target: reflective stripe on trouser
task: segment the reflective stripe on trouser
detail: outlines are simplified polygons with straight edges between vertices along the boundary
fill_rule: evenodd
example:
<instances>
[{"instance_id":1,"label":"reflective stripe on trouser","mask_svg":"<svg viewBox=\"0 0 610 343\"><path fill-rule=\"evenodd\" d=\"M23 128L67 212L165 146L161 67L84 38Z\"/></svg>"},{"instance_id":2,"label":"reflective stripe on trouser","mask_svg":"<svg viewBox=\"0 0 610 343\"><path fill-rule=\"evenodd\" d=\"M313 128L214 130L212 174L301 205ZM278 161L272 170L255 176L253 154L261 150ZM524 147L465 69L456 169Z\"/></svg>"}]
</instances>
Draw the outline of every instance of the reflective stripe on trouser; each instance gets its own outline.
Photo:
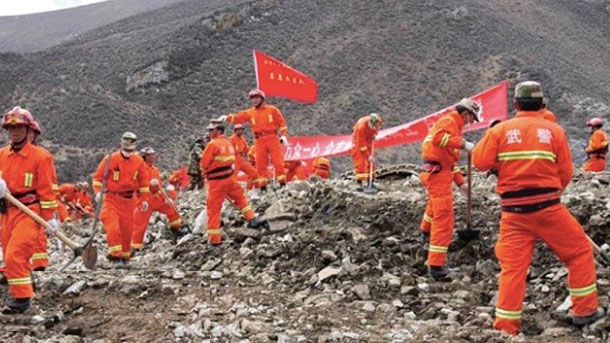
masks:
<instances>
[{"instance_id":1,"label":"reflective stripe on trouser","mask_svg":"<svg viewBox=\"0 0 610 343\"><path fill-rule=\"evenodd\" d=\"M422 219L420 224L420 228L422 232L429 233L431 229L432 220L433 214L431 203L428 198L426 205L426 208Z\"/></svg>"},{"instance_id":2,"label":"reflective stripe on trouser","mask_svg":"<svg viewBox=\"0 0 610 343\"><path fill-rule=\"evenodd\" d=\"M599 172L604 171L606 167L606 159L593 158L589 158L585 163L583 167L584 171Z\"/></svg>"},{"instance_id":3,"label":"reflective stripe on trouser","mask_svg":"<svg viewBox=\"0 0 610 343\"><path fill-rule=\"evenodd\" d=\"M115 257L122 257L128 259L131 254L131 241L133 232L135 215L134 215L136 200L135 198L125 198L111 194L105 194L103 205L100 217L102 223L106 231L109 250L109 254Z\"/></svg>"},{"instance_id":4,"label":"reflective stripe on trouser","mask_svg":"<svg viewBox=\"0 0 610 343\"><path fill-rule=\"evenodd\" d=\"M453 195L451 186L453 178L453 174L451 170L443 170L437 173L421 173L420 177L427 191L429 205L431 210L425 212L432 213L430 229L430 241L428 255L427 264L431 266L443 266L445 262L449 245L450 245L454 227Z\"/></svg>"},{"instance_id":5,"label":"reflective stripe on trouser","mask_svg":"<svg viewBox=\"0 0 610 343\"><path fill-rule=\"evenodd\" d=\"M47 249L47 236L45 230L40 230L35 246L33 250L33 254L31 258L32 269L46 268L49 264Z\"/></svg>"},{"instance_id":6,"label":"reflective stripe on trouser","mask_svg":"<svg viewBox=\"0 0 610 343\"><path fill-rule=\"evenodd\" d=\"M3 251L4 261L6 267L5 276L8 282L10 292L14 298L30 298L34 296L31 279L30 270L33 268L30 262L39 241L42 229L36 222L20 210L11 206L6 214L2 215L2 228L0 237ZM37 204L28 206L36 213L40 213L40 206Z\"/></svg>"},{"instance_id":7,"label":"reflective stripe on trouser","mask_svg":"<svg viewBox=\"0 0 610 343\"><path fill-rule=\"evenodd\" d=\"M207 225L208 231L220 229L221 213L222 205L225 199L227 198L231 199L233 204L241 211L246 220L252 220L255 216L249 205L248 201L242 189L233 177L220 180L209 180L208 185L206 209L207 213ZM219 241L210 241L210 243L219 243ZM220 234L218 233L218 239L220 239ZM208 240L210 240L210 236L208 236Z\"/></svg>"},{"instance_id":8,"label":"reflective stripe on trouser","mask_svg":"<svg viewBox=\"0 0 610 343\"><path fill-rule=\"evenodd\" d=\"M353 148L352 151L352 158L354 166L354 172L356 181L368 181L369 179L370 166L368 149L367 151L360 151L360 149ZM373 179L375 176L375 166L373 166Z\"/></svg>"},{"instance_id":9,"label":"reflective stripe on trouser","mask_svg":"<svg viewBox=\"0 0 610 343\"><path fill-rule=\"evenodd\" d=\"M559 204L532 213L522 214L503 212L500 224L500 235L495 249L501 268L501 273L499 279L499 292L494 327L515 335L520 328L520 313L526 288L526 279L536 241L541 239L551 248L568 269L568 282L572 303L572 314L576 316L586 316L596 312L598 304L596 282L596 273L592 249L581 226L563 205Z\"/></svg>"},{"instance_id":10,"label":"reflective stripe on trouser","mask_svg":"<svg viewBox=\"0 0 610 343\"><path fill-rule=\"evenodd\" d=\"M280 183L285 183L284 166L284 148L281 144L277 135L269 135L255 139L256 153L255 162L257 171L260 176L258 184L255 181L255 185L258 187L266 186L270 176L267 167L268 169L269 157L275 170L275 174L276 180Z\"/></svg>"},{"instance_id":11,"label":"reflective stripe on trouser","mask_svg":"<svg viewBox=\"0 0 610 343\"><path fill-rule=\"evenodd\" d=\"M133 249L141 249L143 245L150 218L153 212L158 212L166 215L169 222L170 229L177 229L182 226L179 214L165 201L163 196L157 195L144 197L138 199L136 206L134 218L134 224L131 243ZM141 211L141 205L144 200L149 201L149 206L146 212Z\"/></svg>"}]
</instances>

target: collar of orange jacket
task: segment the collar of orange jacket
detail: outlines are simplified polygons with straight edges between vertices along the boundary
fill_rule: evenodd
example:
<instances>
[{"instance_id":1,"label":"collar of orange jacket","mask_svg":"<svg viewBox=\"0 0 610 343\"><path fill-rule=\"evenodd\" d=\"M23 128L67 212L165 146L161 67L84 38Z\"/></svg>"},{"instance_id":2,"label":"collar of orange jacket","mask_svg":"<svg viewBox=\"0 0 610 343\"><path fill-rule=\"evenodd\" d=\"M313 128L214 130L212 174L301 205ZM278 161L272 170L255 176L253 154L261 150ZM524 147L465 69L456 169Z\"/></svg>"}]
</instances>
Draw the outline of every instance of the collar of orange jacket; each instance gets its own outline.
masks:
<instances>
[{"instance_id":1,"label":"collar of orange jacket","mask_svg":"<svg viewBox=\"0 0 610 343\"><path fill-rule=\"evenodd\" d=\"M26 142L24 146L18 151L13 150L12 144L10 150L10 154L17 154L22 155L22 156L27 158L32 150L34 149L34 147L30 142Z\"/></svg>"},{"instance_id":2,"label":"collar of orange jacket","mask_svg":"<svg viewBox=\"0 0 610 343\"><path fill-rule=\"evenodd\" d=\"M518 111L515 116L516 117L538 117L540 113L540 111Z\"/></svg>"},{"instance_id":3,"label":"collar of orange jacket","mask_svg":"<svg viewBox=\"0 0 610 343\"><path fill-rule=\"evenodd\" d=\"M460 130L461 132L461 130L465 124L464 120L463 120L461 115L456 111L454 110L449 113L449 116L453 117Z\"/></svg>"}]
</instances>

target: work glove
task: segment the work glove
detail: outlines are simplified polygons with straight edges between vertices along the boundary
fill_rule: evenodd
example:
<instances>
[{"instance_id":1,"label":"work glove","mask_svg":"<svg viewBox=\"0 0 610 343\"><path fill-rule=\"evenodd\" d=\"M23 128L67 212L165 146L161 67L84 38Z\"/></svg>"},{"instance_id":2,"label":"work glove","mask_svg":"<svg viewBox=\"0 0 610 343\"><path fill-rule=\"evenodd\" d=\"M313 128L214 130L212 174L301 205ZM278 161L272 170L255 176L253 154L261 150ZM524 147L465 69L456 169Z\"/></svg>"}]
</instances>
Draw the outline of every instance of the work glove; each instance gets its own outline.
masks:
<instances>
[{"instance_id":1,"label":"work glove","mask_svg":"<svg viewBox=\"0 0 610 343\"><path fill-rule=\"evenodd\" d=\"M96 193L94 198L95 202L99 204L102 200L102 196L101 191L100 193Z\"/></svg>"},{"instance_id":2,"label":"work glove","mask_svg":"<svg viewBox=\"0 0 610 343\"><path fill-rule=\"evenodd\" d=\"M369 155L368 160L370 163L374 163L375 157L374 159L374 155Z\"/></svg>"},{"instance_id":3,"label":"work glove","mask_svg":"<svg viewBox=\"0 0 610 343\"><path fill-rule=\"evenodd\" d=\"M474 143L469 142L465 140L463 140L463 149L470 153L474 148Z\"/></svg>"},{"instance_id":4,"label":"work glove","mask_svg":"<svg viewBox=\"0 0 610 343\"><path fill-rule=\"evenodd\" d=\"M3 180L5 179L0 178L0 198L4 198L7 193L7 186L5 181Z\"/></svg>"},{"instance_id":5,"label":"work glove","mask_svg":"<svg viewBox=\"0 0 610 343\"><path fill-rule=\"evenodd\" d=\"M59 223L57 219L55 218L54 218L47 221L46 233L48 237L52 237L56 231L57 232L59 229Z\"/></svg>"},{"instance_id":6,"label":"work glove","mask_svg":"<svg viewBox=\"0 0 610 343\"><path fill-rule=\"evenodd\" d=\"M284 135L283 134L280 138L280 143L283 145L287 145L288 143L288 138Z\"/></svg>"},{"instance_id":7,"label":"work glove","mask_svg":"<svg viewBox=\"0 0 610 343\"><path fill-rule=\"evenodd\" d=\"M465 183L463 183L459 188L459 189L461 193L464 197L468 197L468 185Z\"/></svg>"},{"instance_id":8,"label":"work glove","mask_svg":"<svg viewBox=\"0 0 610 343\"><path fill-rule=\"evenodd\" d=\"M147 212L149 208L149 205L147 201L143 201L141 205L141 208L142 212Z\"/></svg>"}]
</instances>

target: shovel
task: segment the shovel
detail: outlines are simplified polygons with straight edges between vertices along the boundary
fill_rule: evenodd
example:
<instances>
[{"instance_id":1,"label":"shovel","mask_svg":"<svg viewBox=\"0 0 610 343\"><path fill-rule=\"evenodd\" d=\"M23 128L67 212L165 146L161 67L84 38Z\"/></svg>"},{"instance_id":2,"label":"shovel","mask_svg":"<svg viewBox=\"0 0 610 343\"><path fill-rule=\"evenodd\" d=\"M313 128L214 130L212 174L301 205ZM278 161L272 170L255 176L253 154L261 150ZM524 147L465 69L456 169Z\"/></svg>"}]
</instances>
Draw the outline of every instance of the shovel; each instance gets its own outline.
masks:
<instances>
[{"instance_id":1,"label":"shovel","mask_svg":"<svg viewBox=\"0 0 610 343\"><path fill-rule=\"evenodd\" d=\"M86 244L80 248L60 231L56 231L54 235L71 249L73 250L74 254L73 260L82 255L83 263L87 269L94 269L97 261L97 249L90 244ZM18 208L32 218L39 224L45 228L49 227L48 223L38 215L26 206L16 199L10 194L6 194L5 197L12 205Z\"/></svg>"},{"instance_id":2,"label":"shovel","mask_svg":"<svg viewBox=\"0 0 610 343\"><path fill-rule=\"evenodd\" d=\"M468 152L467 177L467 183L468 187L467 200L466 225L466 229L457 232L459 239L467 242L478 239L480 236L480 231L478 230L472 229L471 213L472 203L472 165L471 156Z\"/></svg>"},{"instance_id":3,"label":"shovel","mask_svg":"<svg viewBox=\"0 0 610 343\"><path fill-rule=\"evenodd\" d=\"M380 190L375 187L373 187L373 181L374 155L374 140L371 149L371 156L373 156L373 162L370 163L369 177L368 184L363 190L363 193L368 194L376 194Z\"/></svg>"}]
</instances>

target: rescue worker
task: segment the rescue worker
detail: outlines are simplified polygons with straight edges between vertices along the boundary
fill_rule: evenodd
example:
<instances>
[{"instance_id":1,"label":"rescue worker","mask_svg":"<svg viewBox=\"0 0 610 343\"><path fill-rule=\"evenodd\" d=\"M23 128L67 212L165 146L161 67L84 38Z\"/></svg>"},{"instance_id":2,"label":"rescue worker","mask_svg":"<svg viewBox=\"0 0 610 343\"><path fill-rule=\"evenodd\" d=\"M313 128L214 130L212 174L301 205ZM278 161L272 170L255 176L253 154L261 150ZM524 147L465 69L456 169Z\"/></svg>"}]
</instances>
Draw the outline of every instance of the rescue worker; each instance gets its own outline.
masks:
<instances>
[{"instance_id":1,"label":"rescue worker","mask_svg":"<svg viewBox=\"0 0 610 343\"><path fill-rule=\"evenodd\" d=\"M245 137L243 137L244 129L243 124L235 124L233 128L234 133L229 139L233 146L235 150L235 176L240 170L247 175L249 179L255 180L259 178L257 170L251 165L247 161L248 158L247 155L250 149L249 145Z\"/></svg>"},{"instance_id":2,"label":"rescue worker","mask_svg":"<svg viewBox=\"0 0 610 343\"><path fill-rule=\"evenodd\" d=\"M573 172L570 150L565 132L560 126L547 120L541 120L538 113L542 105L543 93L539 82L527 81L516 85L514 103L517 112L515 117L489 129L473 151L472 157L474 166L483 171L496 168L499 174L496 191L500 196L502 209L500 225L500 235L496 244L495 251L501 267L498 298L496 304L494 327L514 335L519 332L528 271L537 240L542 240L549 246L568 269L568 287L572 302L572 323L579 326L594 322L603 316L603 310L598 308L596 272L592 248L580 224L560 202L561 194L570 182Z\"/></svg>"},{"instance_id":3,"label":"rescue worker","mask_svg":"<svg viewBox=\"0 0 610 343\"><path fill-rule=\"evenodd\" d=\"M420 227L423 237L423 242L428 245L429 241L433 214L432 205L429 197L428 197L425 210L424 215L421 222ZM456 165L453 170L453 181L460 191L464 197L467 197L468 191L468 186L465 181L460 168Z\"/></svg>"},{"instance_id":4,"label":"rescue worker","mask_svg":"<svg viewBox=\"0 0 610 343\"><path fill-rule=\"evenodd\" d=\"M284 166L285 167L286 181L289 182L293 181L294 179L299 180L305 180L307 177L304 167L304 163L299 160L295 161L285 161Z\"/></svg>"},{"instance_id":5,"label":"rescue worker","mask_svg":"<svg viewBox=\"0 0 610 343\"><path fill-rule=\"evenodd\" d=\"M353 130L352 143L352 157L354 168L355 178L359 185L358 189L356 190L363 191L362 185L369 181L371 166L373 163L373 174L372 178L374 179L375 171L373 149L373 143L378 132L382 125L382 121L379 115L375 113L371 113L369 116L365 116L359 119L355 125Z\"/></svg>"},{"instance_id":6,"label":"rescue worker","mask_svg":"<svg viewBox=\"0 0 610 343\"><path fill-rule=\"evenodd\" d=\"M33 271L45 271L49 264L47 249L47 236L45 231L41 229L37 245L34 249L31 261ZM29 114L31 123L27 136L30 143L36 146L54 161L54 159L51 153L39 144L39 138L42 134L42 129L39 123L28 111L24 113ZM53 182L52 187L57 199L59 192L58 181L55 168L53 168Z\"/></svg>"},{"instance_id":7,"label":"rescue worker","mask_svg":"<svg viewBox=\"0 0 610 343\"><path fill-rule=\"evenodd\" d=\"M447 114L442 117L435 123L422 144L423 171L420 175L421 182L426 188L429 206L426 212L430 218L430 232L427 263L430 277L439 280L461 275L459 269L446 266L445 262L449 245L450 245L454 227L454 217L452 188L452 182L456 176L454 172L456 164L460 157L460 148L470 152L475 145L463 139L461 135L464 126L478 120L479 105L471 99L464 98Z\"/></svg>"},{"instance_id":8,"label":"rescue worker","mask_svg":"<svg viewBox=\"0 0 610 343\"><path fill-rule=\"evenodd\" d=\"M150 217L154 211L165 214L168 218L170 231L175 239L183 236L184 232L180 230L182 226L181 218L173 204L173 200L166 198L161 189L160 176L159 169L155 166L156 158L156 151L151 147L145 147L140 151L140 155L145 161L146 174L149 175L149 187L150 193L144 193L139 195L136 205L135 220L131 243L133 250L142 250L144 245L144 240ZM148 203L147 209L144 211L143 201Z\"/></svg>"},{"instance_id":9,"label":"rescue worker","mask_svg":"<svg viewBox=\"0 0 610 343\"><path fill-rule=\"evenodd\" d=\"M547 98L544 98L543 102L543 106L541 110L539 112L539 116L543 119L544 119L554 122L552 123L557 123L557 119L555 114L547 108Z\"/></svg>"},{"instance_id":10,"label":"rescue worker","mask_svg":"<svg viewBox=\"0 0 610 343\"><path fill-rule=\"evenodd\" d=\"M319 157L315 159L314 160L312 165L313 169L313 175L315 175L323 179L329 179L331 174L331 167L330 160L324 157Z\"/></svg>"},{"instance_id":11,"label":"rescue worker","mask_svg":"<svg viewBox=\"0 0 610 343\"><path fill-rule=\"evenodd\" d=\"M255 215L242 189L234 177L235 157L235 151L232 144L224 135L224 127L220 124L214 123L207 128L212 141L205 148L201 162L201 167L207 181L207 201L206 205L207 217L207 231L208 243L212 245L220 245L222 241L220 226L221 222L221 211L224 200L227 198L231 199L232 203L237 207L248 222L248 227L253 228L264 227L268 227L268 223L265 219Z\"/></svg>"},{"instance_id":12,"label":"rescue worker","mask_svg":"<svg viewBox=\"0 0 610 343\"><path fill-rule=\"evenodd\" d=\"M80 182L76 184L76 186L78 191L76 195L75 210L70 213L73 221L81 219L85 215L92 217L94 216L91 196L89 193L89 182Z\"/></svg>"},{"instance_id":13,"label":"rescue worker","mask_svg":"<svg viewBox=\"0 0 610 343\"><path fill-rule=\"evenodd\" d=\"M256 165L256 146L252 144L249 149L247 154L248 162L251 166L255 167ZM249 176L248 175L247 185L247 189L250 190L254 188L255 188L255 181L258 179L253 177Z\"/></svg>"},{"instance_id":14,"label":"rescue worker","mask_svg":"<svg viewBox=\"0 0 610 343\"><path fill-rule=\"evenodd\" d=\"M28 141L27 137L32 125L31 114L26 110L17 106L3 115L2 122L2 127L8 131L10 144L0 150L0 198L4 198L8 192L49 223L47 235L53 235L59 228L59 224L54 215L57 205L52 187L55 174L53 160L48 153L33 145ZM45 230L30 217L19 209L11 205L7 201L3 201L1 221L2 228L0 238L2 243L3 255L6 266L5 276L8 282L11 297L5 304L4 313L22 313L27 310L34 295L32 284L30 260L39 243L41 232Z\"/></svg>"},{"instance_id":15,"label":"rescue worker","mask_svg":"<svg viewBox=\"0 0 610 343\"><path fill-rule=\"evenodd\" d=\"M282 187L286 182L286 177L284 173L284 150L282 145L288 145L288 134L286 122L280 110L276 107L265 103L265 93L257 88L248 93L252 106L250 109L226 116L224 115L219 118L220 121L225 121L236 124L248 121L255 137L256 155L256 169L260 178L255 180L255 187L265 190L269 179L268 167L269 157L275 171L276 180ZM281 133L278 138L278 131Z\"/></svg>"},{"instance_id":16,"label":"rescue worker","mask_svg":"<svg viewBox=\"0 0 610 343\"><path fill-rule=\"evenodd\" d=\"M588 121L586 125L590 128L591 137L588 145L586 149L587 156L587 160L584 165L584 171L601 172L605 170L606 166L606 156L608 152L608 141L606 133L601 129L603 125L603 119L596 117Z\"/></svg>"},{"instance_id":17,"label":"rescue worker","mask_svg":"<svg viewBox=\"0 0 610 343\"><path fill-rule=\"evenodd\" d=\"M58 210L59 218L60 222L71 222L71 217L69 213L68 214L68 209L74 209L77 199L77 195L79 192L79 190L75 184L66 183L59 186L59 193Z\"/></svg>"},{"instance_id":18,"label":"rescue worker","mask_svg":"<svg viewBox=\"0 0 610 343\"><path fill-rule=\"evenodd\" d=\"M200 160L204 149L207 143L201 138L197 138L190 147L189 151L189 155L188 174L190 178L190 190L203 189L204 185L203 179L201 173L200 164Z\"/></svg>"},{"instance_id":19,"label":"rescue worker","mask_svg":"<svg viewBox=\"0 0 610 343\"><path fill-rule=\"evenodd\" d=\"M100 219L106 230L109 253L107 257L109 261L114 262L117 268L123 268L128 266L128 261L131 256L131 244L135 215L135 210L137 197L149 193L149 180L148 169L143 159L135 153L137 136L131 132L126 132L122 135L120 149L110 155L106 155L100 163L93 177L93 187L97 204L103 199L103 206L100 215ZM100 194L107 160L110 159L109 170L106 181L106 194ZM139 201L140 210L147 212L149 205L147 200Z\"/></svg>"}]
</instances>

